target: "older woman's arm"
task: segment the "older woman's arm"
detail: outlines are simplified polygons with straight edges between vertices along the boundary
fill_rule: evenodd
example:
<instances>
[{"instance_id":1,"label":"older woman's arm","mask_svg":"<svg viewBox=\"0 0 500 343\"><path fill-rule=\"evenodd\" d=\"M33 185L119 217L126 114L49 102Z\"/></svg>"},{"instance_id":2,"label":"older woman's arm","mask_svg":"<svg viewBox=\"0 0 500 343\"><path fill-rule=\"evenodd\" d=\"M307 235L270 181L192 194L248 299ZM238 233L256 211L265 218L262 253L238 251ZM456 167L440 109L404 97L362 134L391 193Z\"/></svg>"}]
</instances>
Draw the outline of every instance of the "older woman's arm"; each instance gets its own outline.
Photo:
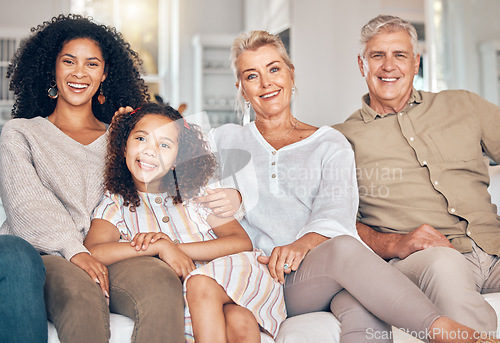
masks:
<instances>
[{"instance_id":1,"label":"older woman's arm","mask_svg":"<svg viewBox=\"0 0 500 343\"><path fill-rule=\"evenodd\" d=\"M359 202L354 159L354 154L347 140L338 133L337 139L339 144L333 148L324 159L322 164L321 179L311 182L319 182L318 192L313 202L309 219L307 223L297 235L297 240L288 245L275 247L270 257L259 259L263 263L268 264L272 276L279 282L284 282L284 274L298 269L302 261L308 252L331 237L342 235L350 235L360 239L356 231L356 216ZM290 265L287 270L282 267L286 264Z\"/></svg>"},{"instance_id":2,"label":"older woman's arm","mask_svg":"<svg viewBox=\"0 0 500 343\"><path fill-rule=\"evenodd\" d=\"M221 158L221 153L217 149L217 145L214 138L213 128L205 137L212 152L218 160L219 167L215 177L217 181L222 183L222 186L216 189L206 189L206 196L199 196L198 201L213 211L215 215L221 218L226 218L233 217L238 220L242 219L245 213L242 196L236 184L234 184L234 178L224 178L222 174L224 174L224 169L223 162Z\"/></svg>"}]
</instances>

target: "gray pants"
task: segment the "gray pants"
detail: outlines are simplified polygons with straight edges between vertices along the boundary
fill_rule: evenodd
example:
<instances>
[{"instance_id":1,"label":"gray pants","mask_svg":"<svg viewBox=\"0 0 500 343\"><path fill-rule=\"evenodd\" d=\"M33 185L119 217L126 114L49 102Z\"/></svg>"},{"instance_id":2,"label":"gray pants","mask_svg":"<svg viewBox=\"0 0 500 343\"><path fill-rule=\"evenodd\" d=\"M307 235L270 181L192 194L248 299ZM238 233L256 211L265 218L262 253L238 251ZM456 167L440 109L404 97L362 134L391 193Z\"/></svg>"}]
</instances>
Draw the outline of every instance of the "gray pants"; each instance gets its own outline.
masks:
<instances>
[{"instance_id":1,"label":"gray pants","mask_svg":"<svg viewBox=\"0 0 500 343\"><path fill-rule=\"evenodd\" d=\"M135 321L132 342L184 342L184 309L181 283L178 277L168 265L159 259L151 257L139 257L127 259L108 266L110 282L110 304L109 308L100 288L85 271L63 258L56 256L46 255L42 257L46 270L45 296L48 319L53 322L57 330L61 343L70 342L94 343L107 342L110 338L109 315L110 311L128 316Z\"/></svg>"},{"instance_id":2,"label":"gray pants","mask_svg":"<svg viewBox=\"0 0 500 343\"><path fill-rule=\"evenodd\" d=\"M421 289L438 308L449 317L478 331L495 332L497 327L497 317L494 310L479 293L500 292L500 265L498 257L487 254L473 243L473 252L462 254L454 249L441 247L431 248L416 252L412 254L403 260L394 259L389 262L404 274Z\"/></svg>"},{"instance_id":3,"label":"gray pants","mask_svg":"<svg viewBox=\"0 0 500 343\"><path fill-rule=\"evenodd\" d=\"M331 310L341 322L341 342L390 342L393 338L381 333L390 333L391 327L386 323L415 332L419 335L425 334L431 325L441 314L434 304L411 282L402 274L351 236L338 236L323 243L308 253L297 271L287 275L284 290L288 315L293 316L309 312Z\"/></svg>"}]
</instances>

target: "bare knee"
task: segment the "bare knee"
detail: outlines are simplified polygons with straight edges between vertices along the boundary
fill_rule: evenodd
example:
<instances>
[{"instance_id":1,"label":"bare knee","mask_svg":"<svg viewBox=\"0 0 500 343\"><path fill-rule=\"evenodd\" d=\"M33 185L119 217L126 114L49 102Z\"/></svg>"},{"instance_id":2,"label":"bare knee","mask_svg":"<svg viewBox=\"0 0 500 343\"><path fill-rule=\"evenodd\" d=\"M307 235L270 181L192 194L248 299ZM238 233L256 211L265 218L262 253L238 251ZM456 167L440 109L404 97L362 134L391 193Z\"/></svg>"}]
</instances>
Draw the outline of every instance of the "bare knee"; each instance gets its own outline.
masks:
<instances>
[{"instance_id":1,"label":"bare knee","mask_svg":"<svg viewBox=\"0 0 500 343\"><path fill-rule=\"evenodd\" d=\"M245 342L260 341L260 331L259 326L254 316L250 310L234 304L229 304L224 306L224 312L226 323L227 336L228 342Z\"/></svg>"},{"instance_id":2,"label":"bare knee","mask_svg":"<svg viewBox=\"0 0 500 343\"><path fill-rule=\"evenodd\" d=\"M192 303L198 300L206 301L219 301L223 303L227 299L222 299L221 297L227 296L225 292L221 286L213 279L207 276L201 275L192 275L186 282L186 297L191 306Z\"/></svg>"}]
</instances>

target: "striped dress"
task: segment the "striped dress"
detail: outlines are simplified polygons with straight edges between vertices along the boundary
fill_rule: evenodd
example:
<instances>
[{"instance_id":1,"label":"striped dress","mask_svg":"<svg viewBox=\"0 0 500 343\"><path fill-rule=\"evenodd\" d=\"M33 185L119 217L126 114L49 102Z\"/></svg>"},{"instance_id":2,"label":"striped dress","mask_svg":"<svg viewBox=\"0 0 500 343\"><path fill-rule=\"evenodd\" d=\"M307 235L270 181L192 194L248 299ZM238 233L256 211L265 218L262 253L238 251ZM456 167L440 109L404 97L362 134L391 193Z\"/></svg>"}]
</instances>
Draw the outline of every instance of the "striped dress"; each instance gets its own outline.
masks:
<instances>
[{"instance_id":1,"label":"striped dress","mask_svg":"<svg viewBox=\"0 0 500 343\"><path fill-rule=\"evenodd\" d=\"M129 241L139 232L162 232L168 235L173 241L177 240L182 243L205 241L218 238L205 220L210 213L206 208L189 201L183 204L174 205L171 198L166 194L138 193L142 204L134 211L130 211L128 207L123 206L123 198L119 195L111 194L107 191L101 202L94 211L92 218L107 220L117 227L121 235L121 240ZM272 279L266 266L258 263L257 257L264 253L256 249L252 252L243 252L218 258L208 262L194 261L197 269L190 273L184 282L184 297L186 301L186 280L193 275L205 275L212 278L223 287L230 298L237 304L250 310L261 327L275 338L281 323L286 317L286 312L283 295L283 287ZM185 324L186 342L194 342L189 308L185 300Z\"/></svg>"}]
</instances>

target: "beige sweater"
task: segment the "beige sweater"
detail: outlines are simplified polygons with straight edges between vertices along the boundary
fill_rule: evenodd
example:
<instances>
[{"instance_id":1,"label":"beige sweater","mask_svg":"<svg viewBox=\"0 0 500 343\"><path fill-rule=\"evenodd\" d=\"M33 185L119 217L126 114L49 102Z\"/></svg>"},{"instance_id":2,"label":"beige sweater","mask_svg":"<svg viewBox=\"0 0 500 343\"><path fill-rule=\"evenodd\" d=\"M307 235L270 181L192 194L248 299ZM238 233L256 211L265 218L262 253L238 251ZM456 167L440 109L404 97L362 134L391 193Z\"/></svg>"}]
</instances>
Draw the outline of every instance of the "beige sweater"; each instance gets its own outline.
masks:
<instances>
[{"instance_id":1,"label":"beige sweater","mask_svg":"<svg viewBox=\"0 0 500 343\"><path fill-rule=\"evenodd\" d=\"M0 234L13 234L21 237L28 241L40 252L62 256L68 260L78 253L88 251L83 245L83 240L90 226L90 214L99 202L103 193L103 176L107 138L107 133L88 145L82 145L63 133L46 118L36 117L32 119L12 119L4 125L0 138L0 190L7 217L0 229Z\"/></svg>"}]
</instances>

